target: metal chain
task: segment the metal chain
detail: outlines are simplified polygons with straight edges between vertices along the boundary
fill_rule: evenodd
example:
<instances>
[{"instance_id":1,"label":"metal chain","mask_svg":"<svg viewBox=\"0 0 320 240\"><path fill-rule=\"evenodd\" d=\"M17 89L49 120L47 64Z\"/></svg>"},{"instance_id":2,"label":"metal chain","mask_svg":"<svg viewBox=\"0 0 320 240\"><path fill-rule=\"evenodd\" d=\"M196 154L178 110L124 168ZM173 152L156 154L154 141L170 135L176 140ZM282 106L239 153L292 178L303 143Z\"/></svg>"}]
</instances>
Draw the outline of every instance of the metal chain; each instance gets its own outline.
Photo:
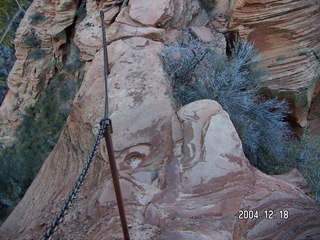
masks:
<instances>
[{"instance_id":1,"label":"metal chain","mask_svg":"<svg viewBox=\"0 0 320 240\"><path fill-rule=\"evenodd\" d=\"M108 117L108 96L107 79L109 72L109 68L107 46L104 19L104 13L108 11L116 5L122 3L121 9L126 6L129 0L115 1L110 7L105 10L100 11L101 22L102 34L103 45L104 59L104 69L105 91L105 107L104 118L100 122L100 126L98 135L91 153L83 168L81 173L77 181L73 187L66 200L64 205L55 219L45 233L41 240L50 240L53 234L58 228L59 224L63 222L64 218L73 202L76 198L77 193L80 191L80 187L82 186L90 167L96 153L98 149L105 132L107 124L111 127L111 133L112 129L111 121ZM129 237L125 238L129 240Z\"/></svg>"},{"instance_id":2,"label":"metal chain","mask_svg":"<svg viewBox=\"0 0 320 240\"><path fill-rule=\"evenodd\" d=\"M101 120L100 125L99 131L94 145L92 151L89 156L89 157L85 163L81 173L77 181L73 187L66 200L64 205L61 209L59 213L54 220L51 225L47 230L41 240L49 240L51 239L53 234L57 229L59 224L63 222L64 220L65 215L68 214L68 211L73 202L76 198L77 193L80 191L80 188L83 184L84 179L85 179L92 162L102 140L106 128L107 122L106 120Z\"/></svg>"},{"instance_id":3,"label":"metal chain","mask_svg":"<svg viewBox=\"0 0 320 240\"><path fill-rule=\"evenodd\" d=\"M102 9L100 12L101 24L102 32L103 48L104 66L104 74L105 88L105 92L108 93L108 87L107 80L109 72L109 67L107 51L107 47L105 30L104 19L104 12ZM104 118L107 118L109 113L108 112L108 97L109 96L105 95L105 107ZM112 7L116 4L114 3L115 4L110 7Z\"/></svg>"}]
</instances>

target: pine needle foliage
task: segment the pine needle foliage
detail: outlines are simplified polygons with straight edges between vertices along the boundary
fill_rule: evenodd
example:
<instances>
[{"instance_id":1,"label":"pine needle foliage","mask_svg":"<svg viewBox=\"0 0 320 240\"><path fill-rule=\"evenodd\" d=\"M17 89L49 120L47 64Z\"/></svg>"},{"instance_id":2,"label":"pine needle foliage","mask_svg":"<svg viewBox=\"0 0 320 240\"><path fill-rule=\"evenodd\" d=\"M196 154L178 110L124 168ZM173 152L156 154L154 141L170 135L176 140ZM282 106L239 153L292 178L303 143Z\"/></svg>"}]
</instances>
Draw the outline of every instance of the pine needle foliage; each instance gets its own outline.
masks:
<instances>
[{"instance_id":1,"label":"pine needle foliage","mask_svg":"<svg viewBox=\"0 0 320 240\"><path fill-rule=\"evenodd\" d=\"M27 46L31 48L35 48L39 47L41 43L41 39L35 34L30 34L32 35L27 35L23 37L24 42Z\"/></svg>"},{"instance_id":2,"label":"pine needle foliage","mask_svg":"<svg viewBox=\"0 0 320 240\"><path fill-rule=\"evenodd\" d=\"M67 73L60 73L55 75L45 92L45 96L41 97L34 105L27 108L23 117L23 120L18 129L17 139L13 145L4 149L0 153L0 202L8 205L12 205L18 202L23 196L25 192L37 174L43 162L56 144L69 113L72 105L72 101L79 86L78 83L71 79Z\"/></svg>"},{"instance_id":3,"label":"pine needle foliage","mask_svg":"<svg viewBox=\"0 0 320 240\"><path fill-rule=\"evenodd\" d=\"M285 102L274 99L267 99L260 95L258 85L266 76L266 71L261 65L261 60L252 45L244 41L237 41L234 45L232 56L228 57L222 55L216 52L214 46L209 43L204 43L189 36L189 39L174 44L166 47L164 51L164 62L165 68L173 80L173 85L174 95L183 105L201 99L209 99L216 100L228 113L242 141L245 154L253 165L265 172L271 174L280 173L285 160L279 157L286 143L287 137L291 135L288 124L283 120L289 112Z\"/></svg>"},{"instance_id":4,"label":"pine needle foliage","mask_svg":"<svg viewBox=\"0 0 320 240\"><path fill-rule=\"evenodd\" d=\"M37 49L32 49L29 53L29 57L32 59L39 59L43 58L48 55L44 49L36 48Z\"/></svg>"},{"instance_id":5,"label":"pine needle foliage","mask_svg":"<svg viewBox=\"0 0 320 240\"><path fill-rule=\"evenodd\" d=\"M44 21L45 19L46 21L46 16L44 15L40 12L35 12L34 14L29 17L30 24L33 25L37 25Z\"/></svg>"},{"instance_id":6,"label":"pine needle foliage","mask_svg":"<svg viewBox=\"0 0 320 240\"><path fill-rule=\"evenodd\" d=\"M0 0L0 7L1 5L0 12L0 44L3 44L8 46L12 46L15 33L15 27L16 29L15 23L17 26L21 18L32 1L33 0Z\"/></svg>"}]
</instances>

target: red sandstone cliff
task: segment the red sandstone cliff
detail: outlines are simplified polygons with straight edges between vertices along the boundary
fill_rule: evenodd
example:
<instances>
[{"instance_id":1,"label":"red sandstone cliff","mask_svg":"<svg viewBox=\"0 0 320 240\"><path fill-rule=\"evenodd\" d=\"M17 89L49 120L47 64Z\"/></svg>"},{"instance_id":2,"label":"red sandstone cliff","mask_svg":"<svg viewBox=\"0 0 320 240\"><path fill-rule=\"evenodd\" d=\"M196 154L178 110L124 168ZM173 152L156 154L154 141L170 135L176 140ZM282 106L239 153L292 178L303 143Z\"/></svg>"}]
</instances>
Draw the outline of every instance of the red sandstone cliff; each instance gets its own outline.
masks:
<instances>
[{"instance_id":1,"label":"red sandstone cliff","mask_svg":"<svg viewBox=\"0 0 320 240\"><path fill-rule=\"evenodd\" d=\"M299 125L304 127L307 123L309 110L312 103L316 98L319 92L319 88L320 52L320 35L319 28L320 16L319 5L312 1L307 0L285 1L257 0L235 1L231 11L232 18L229 26L230 30L238 32L241 38L245 38L252 42L261 51L261 55L270 72L270 78L265 81L262 85L271 96L279 96L289 101L293 111L293 115ZM319 119L320 115L316 115L312 120ZM313 127L315 122L312 122L313 130L317 130Z\"/></svg>"}]
</instances>

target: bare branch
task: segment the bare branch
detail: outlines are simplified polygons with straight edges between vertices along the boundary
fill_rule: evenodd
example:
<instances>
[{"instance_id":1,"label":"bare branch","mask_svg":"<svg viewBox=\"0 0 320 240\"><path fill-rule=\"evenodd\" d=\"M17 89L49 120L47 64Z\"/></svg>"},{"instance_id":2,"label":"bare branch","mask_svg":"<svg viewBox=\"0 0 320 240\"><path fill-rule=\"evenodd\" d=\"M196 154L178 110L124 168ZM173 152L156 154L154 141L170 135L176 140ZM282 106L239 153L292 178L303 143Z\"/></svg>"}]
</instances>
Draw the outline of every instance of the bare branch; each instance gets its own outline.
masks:
<instances>
[{"instance_id":1,"label":"bare branch","mask_svg":"<svg viewBox=\"0 0 320 240\"><path fill-rule=\"evenodd\" d=\"M18 17L21 12L22 12L21 7L14 15L7 24L3 32L1 33L0 38L0 44L2 43L9 31L12 26L12 25L17 17Z\"/></svg>"},{"instance_id":2,"label":"bare branch","mask_svg":"<svg viewBox=\"0 0 320 240\"><path fill-rule=\"evenodd\" d=\"M14 0L18 7L21 12L22 10L23 14L25 11L21 6L18 0Z\"/></svg>"},{"instance_id":3,"label":"bare branch","mask_svg":"<svg viewBox=\"0 0 320 240\"><path fill-rule=\"evenodd\" d=\"M0 45L3 42L16 18L18 17L21 12L25 12L25 10L23 9L18 1L19 0L14 0L19 9L19 10L15 12L15 13L5 27L5 28L1 34L0 37Z\"/></svg>"},{"instance_id":4,"label":"bare branch","mask_svg":"<svg viewBox=\"0 0 320 240\"><path fill-rule=\"evenodd\" d=\"M128 5L128 1L130 0L124 0L120 8L121 9L122 9Z\"/></svg>"},{"instance_id":5,"label":"bare branch","mask_svg":"<svg viewBox=\"0 0 320 240\"><path fill-rule=\"evenodd\" d=\"M14 0L17 5L21 11L21 7L18 1L16 0Z\"/></svg>"}]
</instances>

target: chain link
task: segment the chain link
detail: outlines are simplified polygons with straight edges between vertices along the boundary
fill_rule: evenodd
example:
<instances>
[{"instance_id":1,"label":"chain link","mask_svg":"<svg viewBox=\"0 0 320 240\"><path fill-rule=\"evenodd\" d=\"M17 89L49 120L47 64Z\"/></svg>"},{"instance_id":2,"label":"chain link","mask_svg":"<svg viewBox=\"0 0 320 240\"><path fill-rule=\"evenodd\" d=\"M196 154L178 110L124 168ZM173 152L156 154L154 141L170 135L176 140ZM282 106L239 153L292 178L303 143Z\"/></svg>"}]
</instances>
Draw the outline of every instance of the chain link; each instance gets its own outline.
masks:
<instances>
[{"instance_id":1,"label":"chain link","mask_svg":"<svg viewBox=\"0 0 320 240\"><path fill-rule=\"evenodd\" d=\"M89 157L85 163L81 173L77 181L73 187L71 192L69 193L68 197L65 201L65 203L58 214L57 214L55 219L45 233L41 240L49 240L51 239L53 234L57 229L59 224L63 222L64 220L65 215L68 214L68 211L73 202L76 198L77 194L80 190L80 188L83 184L84 179L85 179L95 155L98 149L104 135L105 130L107 125L107 120L103 119L100 123L100 126L98 134L94 145L92 151L89 156Z\"/></svg>"}]
</instances>

